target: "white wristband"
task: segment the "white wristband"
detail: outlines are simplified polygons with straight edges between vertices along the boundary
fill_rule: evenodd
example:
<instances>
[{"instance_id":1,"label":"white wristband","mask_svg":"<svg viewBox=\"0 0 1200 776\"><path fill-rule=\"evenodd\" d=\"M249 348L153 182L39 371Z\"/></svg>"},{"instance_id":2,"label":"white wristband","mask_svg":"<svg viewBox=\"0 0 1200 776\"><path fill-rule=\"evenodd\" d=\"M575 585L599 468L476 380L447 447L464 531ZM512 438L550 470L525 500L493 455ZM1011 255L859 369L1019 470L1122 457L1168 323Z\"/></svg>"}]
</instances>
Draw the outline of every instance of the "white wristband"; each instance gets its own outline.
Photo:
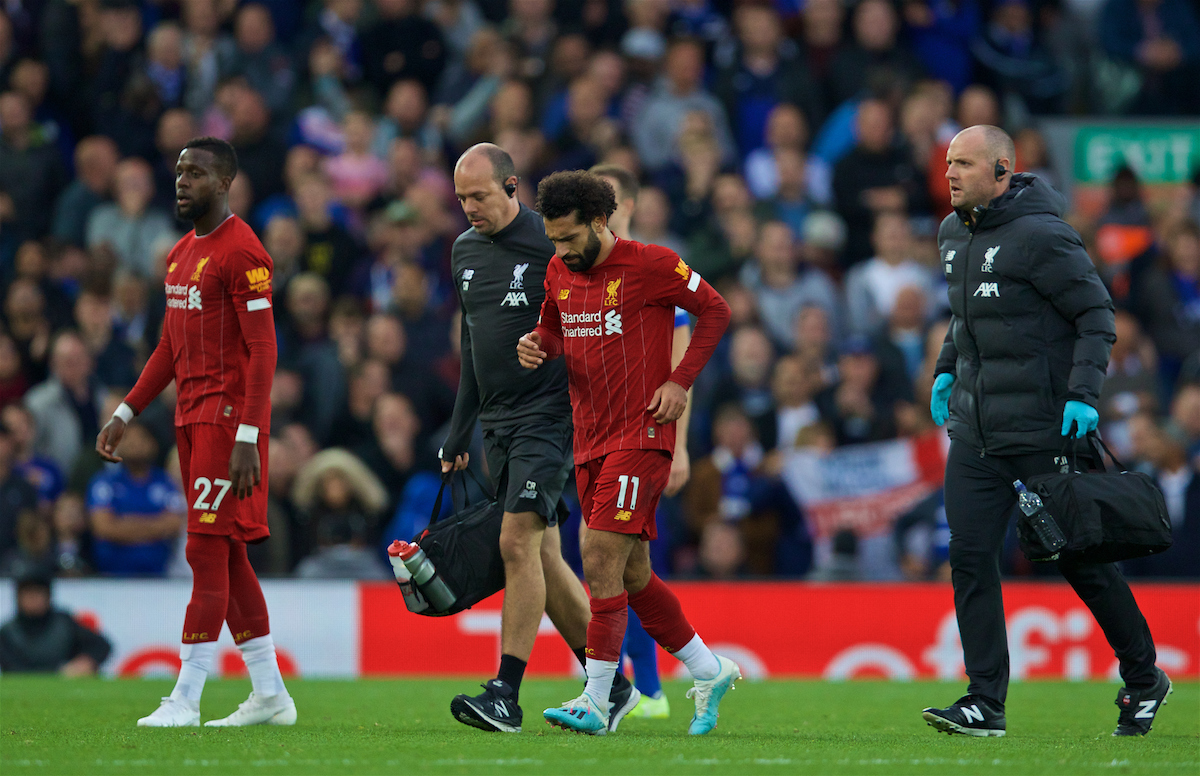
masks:
<instances>
[{"instance_id":1,"label":"white wristband","mask_svg":"<svg viewBox=\"0 0 1200 776\"><path fill-rule=\"evenodd\" d=\"M114 412L112 417L121 419L125 423L127 424L131 421L135 414L132 408L127 403L122 402Z\"/></svg>"},{"instance_id":2,"label":"white wristband","mask_svg":"<svg viewBox=\"0 0 1200 776\"><path fill-rule=\"evenodd\" d=\"M259 428L257 427L245 424L240 424L236 433L235 442L243 442L253 444L257 444L259 433Z\"/></svg>"}]
</instances>

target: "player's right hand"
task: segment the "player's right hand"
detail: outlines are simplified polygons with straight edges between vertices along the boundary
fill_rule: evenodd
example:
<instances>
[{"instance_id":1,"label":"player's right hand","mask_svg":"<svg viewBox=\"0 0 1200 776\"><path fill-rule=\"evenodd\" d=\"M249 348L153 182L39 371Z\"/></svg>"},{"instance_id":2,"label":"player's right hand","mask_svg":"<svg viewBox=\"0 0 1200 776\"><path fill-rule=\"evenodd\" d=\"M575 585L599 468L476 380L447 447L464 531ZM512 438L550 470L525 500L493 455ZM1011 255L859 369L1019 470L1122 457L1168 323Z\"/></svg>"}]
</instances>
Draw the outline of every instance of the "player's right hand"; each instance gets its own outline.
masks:
<instances>
[{"instance_id":1,"label":"player's right hand","mask_svg":"<svg viewBox=\"0 0 1200 776\"><path fill-rule=\"evenodd\" d=\"M520 338L517 347L518 358L521 365L528 369L536 369L543 363L548 354L541 349L542 340L541 335L535 332L531 332Z\"/></svg>"},{"instance_id":2,"label":"player's right hand","mask_svg":"<svg viewBox=\"0 0 1200 776\"><path fill-rule=\"evenodd\" d=\"M248 442L235 442L231 454L229 466L229 478L233 487L233 492L236 498L241 499L252 497L254 488L261 483L261 464L257 446Z\"/></svg>"},{"instance_id":3,"label":"player's right hand","mask_svg":"<svg viewBox=\"0 0 1200 776\"><path fill-rule=\"evenodd\" d=\"M467 467L469 459L469 453L463 453L456 456L454 461L441 460L441 469L443 474L449 473L452 469L455 471L461 471Z\"/></svg>"},{"instance_id":4,"label":"player's right hand","mask_svg":"<svg viewBox=\"0 0 1200 776\"><path fill-rule=\"evenodd\" d=\"M98 435L95 448L100 457L106 461L119 464L123 459L114 452L123 438L127 424L120 418L113 416L100 431Z\"/></svg>"}]
</instances>

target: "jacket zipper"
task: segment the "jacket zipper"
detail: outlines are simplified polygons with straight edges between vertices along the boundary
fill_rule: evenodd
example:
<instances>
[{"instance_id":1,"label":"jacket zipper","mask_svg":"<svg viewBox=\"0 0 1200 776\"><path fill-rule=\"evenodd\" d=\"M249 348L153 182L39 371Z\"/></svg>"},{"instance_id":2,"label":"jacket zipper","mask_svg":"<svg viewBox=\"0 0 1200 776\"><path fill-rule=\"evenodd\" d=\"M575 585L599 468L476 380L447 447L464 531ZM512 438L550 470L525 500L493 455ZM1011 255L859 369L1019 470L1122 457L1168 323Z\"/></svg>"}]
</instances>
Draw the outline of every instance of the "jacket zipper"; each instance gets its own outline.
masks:
<instances>
[{"instance_id":1,"label":"jacket zipper","mask_svg":"<svg viewBox=\"0 0 1200 776\"><path fill-rule=\"evenodd\" d=\"M984 458L986 454L986 444L983 427L981 406L982 402L982 360L978 353L978 342L971 328L968 312L969 297L968 293L969 287L970 251L979 222L978 217L973 226L969 226L969 235L964 271L963 296L964 325L975 344L976 354L977 378L974 390L975 398L975 410L981 445L980 458Z\"/></svg>"}]
</instances>

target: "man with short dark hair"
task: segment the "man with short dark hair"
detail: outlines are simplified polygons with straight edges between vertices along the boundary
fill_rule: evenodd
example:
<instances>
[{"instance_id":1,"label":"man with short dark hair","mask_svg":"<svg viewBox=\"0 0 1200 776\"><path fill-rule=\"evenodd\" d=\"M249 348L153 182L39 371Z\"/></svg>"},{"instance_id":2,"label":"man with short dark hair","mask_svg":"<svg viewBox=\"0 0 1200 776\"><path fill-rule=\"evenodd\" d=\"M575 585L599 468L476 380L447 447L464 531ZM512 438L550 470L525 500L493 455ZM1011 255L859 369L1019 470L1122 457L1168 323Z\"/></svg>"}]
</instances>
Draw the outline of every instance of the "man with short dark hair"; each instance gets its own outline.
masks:
<instances>
[{"instance_id":1,"label":"man with short dark hair","mask_svg":"<svg viewBox=\"0 0 1200 776\"><path fill-rule=\"evenodd\" d=\"M587 634L587 686L581 696L543 713L550 724L595 736L608 733L607 689L616 673L630 606L656 641L684 663L697 682L689 696L696 699L696 711L688 730L693 735L704 735L716 726L718 704L741 673L734 661L714 655L684 617L679 600L651 570L647 543L656 537L655 509L668 480L678 420L687 404L687 391L718 343L730 319L729 307L713 288L670 250L615 238L607 223L617 204L611 185L596 175L580 171L553 173L538 185L538 208L556 253L546 270L545 295L537 327L517 341L519 363L528 369L555 368L558 356L565 362L571 391L576 479L586 526L582 552L592 615ZM674 306L679 305L699 317L696 331L681 364L671 369L671 337Z\"/></svg>"},{"instance_id":2,"label":"man with short dark hair","mask_svg":"<svg viewBox=\"0 0 1200 776\"><path fill-rule=\"evenodd\" d=\"M195 225L168 254L165 283L166 307L162 337L134 387L98 435L95 449L106 462L121 463L117 451L129 423L174 379L177 389L175 424L181 474L188 505L186 558L193 571L193 592L184 618L180 673L173 691L152 714L137 720L138 727L199 726L199 700L215 657L217 639L226 621L247 666L253 689L247 701L228 717L207 722L206 726L294 725L297 710L282 680L261 587L247 556L246 545L268 539L266 483L271 389L277 358L276 335L272 313L272 261L249 226L229 210L229 187L238 172L238 158L230 143L205 136L188 141L176 164L176 216Z\"/></svg>"},{"instance_id":3,"label":"man with short dark hair","mask_svg":"<svg viewBox=\"0 0 1200 776\"><path fill-rule=\"evenodd\" d=\"M536 325L544 294L544 276L554 251L538 215L515 199L517 178L511 157L497 146L485 143L471 147L459 158L454 171L455 192L472 227L453 243L452 274L462 311L461 344L462 368L451 428L441 452L443 473L467 467L469 443L476 418L481 422L489 471L504 509L500 544L506 575L499 672L479 696L457 695L450 707L456 720L486 731L520 732L523 714L518 704L520 686L544 610L582 664L587 637L588 609L585 590L562 557L558 524L565 511L560 509L560 497L569 473L572 432L566 370L561 364L533 373L521 368L511 343ZM610 678L603 703L613 711L605 720L612 731L639 700L639 694L623 675Z\"/></svg>"},{"instance_id":4,"label":"man with short dark hair","mask_svg":"<svg viewBox=\"0 0 1200 776\"><path fill-rule=\"evenodd\" d=\"M150 430L140 422L131 422L127 427L122 443L122 464L100 470L89 483L87 501L89 522L93 538L92 555L97 572L110 576L165 577L176 538L185 525L184 497L165 470L156 465L158 444Z\"/></svg>"},{"instance_id":5,"label":"man with short dark hair","mask_svg":"<svg viewBox=\"0 0 1200 776\"><path fill-rule=\"evenodd\" d=\"M1098 401L1115 335L1113 304L1076 231L1062 220L1065 198L1035 175L1012 172L1015 155L1011 139L998 127L981 125L962 130L946 151L950 199L955 211L941 223L938 240L953 315L935 371L930 410L937 425L947 424L951 440L945 475L945 508L951 535L949 553L958 625L969 683L968 694L946 708L925 708L923 718L938 731L976 736L1003 736L1007 732L1004 708L1009 678L1009 659L998 563L1017 498L1017 482L1061 470L1065 436L1081 438L1098 427ZM1118 693L1119 720L1114 736L1145 735L1171 688L1169 677L1158 667L1151 632L1116 564L1081 563L1064 555L1056 565L1096 619L1117 656L1124 686Z\"/></svg>"}]
</instances>

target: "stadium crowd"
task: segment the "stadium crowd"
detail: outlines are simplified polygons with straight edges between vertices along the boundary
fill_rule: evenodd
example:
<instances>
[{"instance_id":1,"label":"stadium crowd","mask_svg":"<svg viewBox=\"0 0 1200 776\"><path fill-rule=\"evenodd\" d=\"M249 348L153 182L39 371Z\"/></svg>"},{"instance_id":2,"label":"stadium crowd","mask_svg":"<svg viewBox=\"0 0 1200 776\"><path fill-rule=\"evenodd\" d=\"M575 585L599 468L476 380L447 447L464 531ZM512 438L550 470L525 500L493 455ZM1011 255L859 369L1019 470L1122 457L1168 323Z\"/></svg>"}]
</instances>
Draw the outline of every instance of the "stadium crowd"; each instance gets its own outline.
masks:
<instances>
[{"instance_id":1,"label":"stadium crowd","mask_svg":"<svg viewBox=\"0 0 1200 776\"><path fill-rule=\"evenodd\" d=\"M457 302L449 275L450 245L466 227L450 178L451 164L473 142L493 140L514 157L526 204L547 173L609 162L640 179L632 237L675 250L723 294L733 311L731 329L693 390L690 484L663 508L659 571L706 578L764 575L857 578L854 533L834 536L832 560L815 569L803 511L779 478L784 455L799 447L829 448L928 433L932 367L946 328L945 286L936 244L937 224L950 211L944 150L957 129L976 124L1002 125L1016 137L1019 169L1054 178L1038 122L1046 116L1200 114L1200 13L1190 0L904 0L732 2L728 0L309 0L18 0L0 6L0 575L43 560L63 575L188 574L181 550L185 494L178 482L170 390L142 413L125 438L121 465L103 465L93 449L96 433L130 388L158 337L164 306L164 255L186 229L173 215L175 159L190 137L213 134L234 143L240 162L229 205L257 231L271 256L280 363L272 391L269 480L272 541L250 548L259 574L388 578L380 543L413 535L428 517L459 372ZM1115 299L1118 331L1100 412L1106 439L1161 483L1185 551L1126 567L1129 574L1200 575L1200 172L1184 197L1150 208L1131 168L1116 173L1102 218L1072 216ZM945 532L935 497L899 520L893 578L928 579L945 574ZM1011 551L1008 573L1035 573Z\"/></svg>"}]
</instances>

